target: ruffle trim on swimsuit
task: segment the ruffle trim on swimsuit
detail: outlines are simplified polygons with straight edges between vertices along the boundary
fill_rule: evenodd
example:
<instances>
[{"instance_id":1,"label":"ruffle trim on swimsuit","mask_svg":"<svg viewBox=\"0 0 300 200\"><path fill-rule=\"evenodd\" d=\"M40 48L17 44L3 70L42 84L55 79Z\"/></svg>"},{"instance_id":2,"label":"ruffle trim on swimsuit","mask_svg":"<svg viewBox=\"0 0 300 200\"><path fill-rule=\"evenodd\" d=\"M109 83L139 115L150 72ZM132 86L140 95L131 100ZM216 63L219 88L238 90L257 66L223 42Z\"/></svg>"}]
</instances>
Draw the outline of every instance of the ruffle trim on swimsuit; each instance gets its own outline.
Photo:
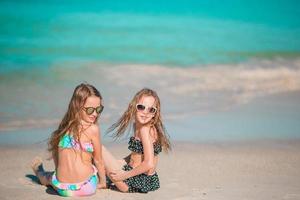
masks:
<instances>
[{"instance_id":1,"label":"ruffle trim on swimsuit","mask_svg":"<svg viewBox=\"0 0 300 200\"><path fill-rule=\"evenodd\" d=\"M143 147L142 142L141 140L134 138L136 137L131 137L128 143L128 148L129 150L137 153L142 153L143 155ZM162 150L162 149L161 145L157 142L155 142L154 144L153 142L154 154L154 155L158 155Z\"/></svg>"},{"instance_id":2,"label":"ruffle trim on swimsuit","mask_svg":"<svg viewBox=\"0 0 300 200\"><path fill-rule=\"evenodd\" d=\"M124 182L128 185L129 189L128 192L132 193L136 192L143 193L147 193L151 191L154 191L160 188L160 183L159 178L157 173L156 172L152 175L140 174L136 176L128 178L129 179L124 180ZM128 171L129 171L133 169L130 165L127 164L123 166L123 170Z\"/></svg>"}]
</instances>

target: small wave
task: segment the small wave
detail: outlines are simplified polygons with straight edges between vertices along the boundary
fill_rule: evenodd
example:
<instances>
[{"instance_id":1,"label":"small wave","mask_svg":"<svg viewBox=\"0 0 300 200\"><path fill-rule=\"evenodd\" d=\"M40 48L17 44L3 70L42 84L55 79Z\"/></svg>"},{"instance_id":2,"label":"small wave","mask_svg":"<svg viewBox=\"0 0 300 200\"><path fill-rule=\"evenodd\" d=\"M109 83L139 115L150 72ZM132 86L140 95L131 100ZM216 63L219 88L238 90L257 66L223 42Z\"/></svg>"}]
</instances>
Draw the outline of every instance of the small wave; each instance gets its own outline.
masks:
<instances>
[{"instance_id":1,"label":"small wave","mask_svg":"<svg viewBox=\"0 0 300 200\"><path fill-rule=\"evenodd\" d=\"M60 121L59 119L48 119L44 118L46 119L36 119L18 120L13 120L3 123L5 122L0 123L0 131L4 131L2 132L9 131L13 131L23 129L31 129L40 128L57 127ZM106 122L109 120L109 117L105 116L107 117L102 117L101 121Z\"/></svg>"},{"instance_id":2,"label":"small wave","mask_svg":"<svg viewBox=\"0 0 300 200\"><path fill-rule=\"evenodd\" d=\"M147 85L154 88L158 88L162 93L170 95L170 99L188 97L189 98L198 98L200 99L206 95L219 93L220 96L227 96L235 103L246 103L258 96L274 94L284 92L300 90L300 61L296 60L289 63L270 61L246 63L234 65L211 65L207 67L177 68L173 68L161 66L139 66L125 65L108 69L105 71L111 82L121 87L135 88ZM186 98L183 98L187 101L190 101Z\"/></svg>"},{"instance_id":3,"label":"small wave","mask_svg":"<svg viewBox=\"0 0 300 200\"><path fill-rule=\"evenodd\" d=\"M171 120L176 120L195 115L200 115L214 111L227 110L237 105L247 103L256 98L262 96L300 90L300 60L293 60L275 59L273 60L261 60L229 65L216 65L196 66L185 68L156 65L111 64L92 62L84 63L66 63L53 65L47 72L40 73L35 68L34 73L29 70L23 73L14 73L0 77L0 91L1 95L0 102L0 131L20 129L25 127L32 128L52 126L58 123L57 119L63 115L74 88L78 83L86 81L94 85L103 93L105 110L101 119L110 124L119 117L136 91L144 87L152 88L157 91L161 99L164 117ZM18 113L14 108L18 107Z\"/></svg>"}]
</instances>

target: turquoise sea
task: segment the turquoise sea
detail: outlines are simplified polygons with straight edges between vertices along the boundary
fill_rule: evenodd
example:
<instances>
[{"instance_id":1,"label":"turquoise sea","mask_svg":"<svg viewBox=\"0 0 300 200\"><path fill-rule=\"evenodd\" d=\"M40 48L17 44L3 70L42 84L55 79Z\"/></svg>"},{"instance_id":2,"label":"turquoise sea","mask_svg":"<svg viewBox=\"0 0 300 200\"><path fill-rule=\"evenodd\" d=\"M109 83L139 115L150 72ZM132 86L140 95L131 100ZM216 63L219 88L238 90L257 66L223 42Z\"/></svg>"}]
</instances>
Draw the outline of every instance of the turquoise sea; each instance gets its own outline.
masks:
<instances>
[{"instance_id":1,"label":"turquoise sea","mask_svg":"<svg viewBox=\"0 0 300 200\"><path fill-rule=\"evenodd\" d=\"M64 113L74 87L81 82L86 81L95 85L103 94L106 107L102 117L103 131L118 118L135 92L143 87L150 87L158 91L163 103L163 112L171 137L175 140L220 140L278 138L300 138L300 107L297 102L300 94L300 2L295 0L252 1L224 0L184 0L144 1L132 0L96 1L62 0L28 1L0 1L0 144L26 143L35 142L47 137L56 126ZM265 98L274 103L263 103Z\"/></svg>"},{"instance_id":2,"label":"turquoise sea","mask_svg":"<svg viewBox=\"0 0 300 200\"><path fill-rule=\"evenodd\" d=\"M239 62L254 58L295 57L299 56L300 48L300 5L299 1L268 0L263 2L256 0L252 1L224 0L192 0L140 1L136 0L114 1L70 1L66 0L58 1L54 0L38 1L19 1L1 1L0 6L0 34L0 56L1 71L17 68L46 67L54 63L66 61L90 61L116 63L160 64L181 67L202 64Z\"/></svg>"}]
</instances>

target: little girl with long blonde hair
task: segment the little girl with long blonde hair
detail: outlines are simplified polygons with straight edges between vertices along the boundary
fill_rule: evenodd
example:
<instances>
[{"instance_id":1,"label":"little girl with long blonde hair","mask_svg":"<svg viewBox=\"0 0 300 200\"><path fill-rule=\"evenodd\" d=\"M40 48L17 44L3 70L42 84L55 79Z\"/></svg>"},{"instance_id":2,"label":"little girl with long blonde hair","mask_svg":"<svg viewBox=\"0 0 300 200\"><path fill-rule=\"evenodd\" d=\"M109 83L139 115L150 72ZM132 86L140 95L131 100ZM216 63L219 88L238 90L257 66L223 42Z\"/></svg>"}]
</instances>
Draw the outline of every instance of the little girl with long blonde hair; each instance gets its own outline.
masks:
<instances>
[{"instance_id":1,"label":"little girl with long blonde hair","mask_svg":"<svg viewBox=\"0 0 300 200\"><path fill-rule=\"evenodd\" d=\"M131 125L134 131L129 141L128 148L131 152L125 159L119 160L115 159L111 153L103 146L103 150L102 150L104 162L107 174L109 178L108 182L110 187L114 187L123 192L136 192L145 193L156 190L161 187L160 186L159 178L156 169L159 158L159 154L163 149L167 151L171 149L169 138L162 122L160 100L156 92L150 89L144 88L135 95L129 104L127 109L119 120L110 127L109 132L116 130L114 136L117 138L123 135L127 129L131 130Z\"/></svg>"}]
</instances>

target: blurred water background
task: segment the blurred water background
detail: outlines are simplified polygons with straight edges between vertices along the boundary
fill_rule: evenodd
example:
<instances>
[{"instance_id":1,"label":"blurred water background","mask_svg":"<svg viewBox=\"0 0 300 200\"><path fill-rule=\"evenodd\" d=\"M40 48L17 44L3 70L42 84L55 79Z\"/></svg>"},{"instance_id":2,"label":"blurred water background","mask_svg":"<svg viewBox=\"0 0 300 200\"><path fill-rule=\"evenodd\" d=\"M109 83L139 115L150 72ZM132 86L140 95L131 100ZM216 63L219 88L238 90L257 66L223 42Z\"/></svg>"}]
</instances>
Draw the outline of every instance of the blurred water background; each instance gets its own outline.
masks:
<instances>
[{"instance_id":1,"label":"blurred water background","mask_svg":"<svg viewBox=\"0 0 300 200\"><path fill-rule=\"evenodd\" d=\"M136 0L94 1L64 0L20 1L0 1L0 144L34 143L45 140L57 126L64 113L76 85L85 81L97 87L104 97L105 110L101 118L103 132L120 116L135 93L143 87L149 87L157 91L162 101L163 118L172 140L202 141L221 140L278 139L292 139L300 137L300 42L300 2L291 0L253 1L223 0L188 0L140 1ZM103 135L105 142L110 137Z\"/></svg>"}]
</instances>

